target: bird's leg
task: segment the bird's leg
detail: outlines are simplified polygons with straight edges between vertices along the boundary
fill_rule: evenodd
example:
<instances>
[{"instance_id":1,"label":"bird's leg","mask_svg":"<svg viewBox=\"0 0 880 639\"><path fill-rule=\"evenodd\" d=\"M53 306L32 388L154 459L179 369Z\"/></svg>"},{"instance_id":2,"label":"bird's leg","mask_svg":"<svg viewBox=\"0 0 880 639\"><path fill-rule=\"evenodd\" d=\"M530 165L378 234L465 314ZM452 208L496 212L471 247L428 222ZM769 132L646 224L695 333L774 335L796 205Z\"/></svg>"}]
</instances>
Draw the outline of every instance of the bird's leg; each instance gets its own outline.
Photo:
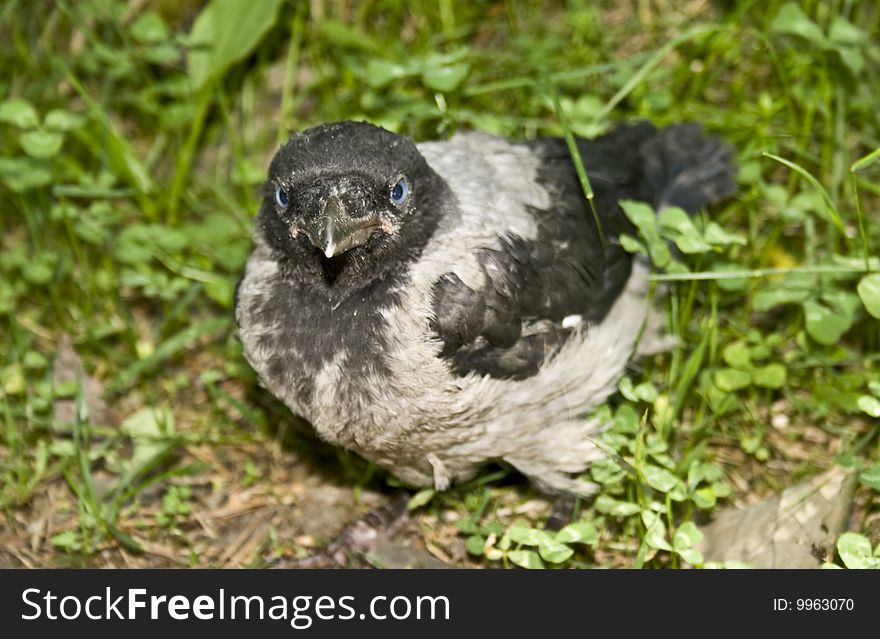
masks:
<instances>
[{"instance_id":1,"label":"bird's leg","mask_svg":"<svg viewBox=\"0 0 880 639\"><path fill-rule=\"evenodd\" d=\"M569 494L563 494L557 496L554 501L549 515L544 525L544 529L550 531L558 531L567 525L572 522L575 507L577 504L577 497Z\"/></svg>"},{"instance_id":2,"label":"bird's leg","mask_svg":"<svg viewBox=\"0 0 880 639\"><path fill-rule=\"evenodd\" d=\"M330 568L363 567L368 565L367 557L373 549L380 534L387 538L393 537L400 533L407 521L407 504L411 496L404 491L396 494L385 504L346 526L337 538L330 542L325 549L305 558L292 560L280 560L272 564L271 568Z\"/></svg>"}]
</instances>

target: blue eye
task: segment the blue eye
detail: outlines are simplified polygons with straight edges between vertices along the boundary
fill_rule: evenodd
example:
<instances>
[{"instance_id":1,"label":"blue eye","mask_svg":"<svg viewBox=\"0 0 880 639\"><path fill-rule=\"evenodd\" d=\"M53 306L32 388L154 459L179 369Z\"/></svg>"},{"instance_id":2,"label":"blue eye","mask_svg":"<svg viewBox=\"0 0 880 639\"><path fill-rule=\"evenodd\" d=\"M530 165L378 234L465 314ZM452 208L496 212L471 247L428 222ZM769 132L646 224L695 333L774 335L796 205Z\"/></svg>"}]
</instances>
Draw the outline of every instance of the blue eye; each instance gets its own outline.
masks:
<instances>
[{"instance_id":1,"label":"blue eye","mask_svg":"<svg viewBox=\"0 0 880 639\"><path fill-rule=\"evenodd\" d=\"M404 178L402 178L391 188L390 199L396 205L401 205L406 201L409 195L409 188Z\"/></svg>"},{"instance_id":2,"label":"blue eye","mask_svg":"<svg viewBox=\"0 0 880 639\"><path fill-rule=\"evenodd\" d=\"M288 196L286 192L283 188L279 186L276 190L275 195L275 200L279 207L283 209L287 207L288 203Z\"/></svg>"}]
</instances>

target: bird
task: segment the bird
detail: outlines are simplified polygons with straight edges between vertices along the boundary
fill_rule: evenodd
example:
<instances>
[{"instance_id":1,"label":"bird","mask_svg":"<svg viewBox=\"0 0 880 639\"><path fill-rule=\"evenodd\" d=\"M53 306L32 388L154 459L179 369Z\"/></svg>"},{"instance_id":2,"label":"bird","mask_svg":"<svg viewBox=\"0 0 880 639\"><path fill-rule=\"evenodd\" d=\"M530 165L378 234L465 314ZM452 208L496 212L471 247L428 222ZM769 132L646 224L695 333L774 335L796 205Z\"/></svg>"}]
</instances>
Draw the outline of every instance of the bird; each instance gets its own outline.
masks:
<instances>
[{"instance_id":1,"label":"bird","mask_svg":"<svg viewBox=\"0 0 880 639\"><path fill-rule=\"evenodd\" d=\"M516 469L547 495L589 496L597 489L584 475L591 463L606 456L595 440L606 424L589 415L615 392L648 317L651 264L621 247L620 234L636 234L620 205L621 200L643 201L658 211L674 206L695 213L733 193L736 173L733 147L693 122L659 128L646 121L623 123L599 138L574 140L594 196L588 200L566 139L556 137L510 140L477 131L458 132L449 139L419 141L366 122L343 121L318 125L291 135L272 158L255 225L254 247L235 292L235 316L245 356L268 391L310 424L320 439L352 451L389 471L406 485L443 490L474 477L486 464L500 463Z\"/></svg>"}]
</instances>

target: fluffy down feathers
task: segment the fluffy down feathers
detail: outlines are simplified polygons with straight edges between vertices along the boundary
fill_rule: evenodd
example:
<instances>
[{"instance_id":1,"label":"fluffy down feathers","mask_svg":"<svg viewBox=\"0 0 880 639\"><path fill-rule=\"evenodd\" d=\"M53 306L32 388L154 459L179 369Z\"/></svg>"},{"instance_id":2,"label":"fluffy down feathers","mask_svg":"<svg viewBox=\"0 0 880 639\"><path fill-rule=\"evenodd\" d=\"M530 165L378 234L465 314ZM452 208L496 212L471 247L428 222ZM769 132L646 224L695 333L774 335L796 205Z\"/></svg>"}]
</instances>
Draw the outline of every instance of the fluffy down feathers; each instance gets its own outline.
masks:
<instances>
[{"instance_id":1,"label":"fluffy down feathers","mask_svg":"<svg viewBox=\"0 0 880 639\"><path fill-rule=\"evenodd\" d=\"M360 453L413 485L433 485L439 489L473 476L482 464L493 460L510 463L546 491L588 494L593 486L578 477L601 453L590 440L603 425L583 417L611 394L629 358L648 312L646 297L648 266L625 253L615 239L630 227L617 202L626 198L695 211L732 192L734 172L731 149L692 124L657 130L647 122L622 127L602 138L577 143L592 183L605 242L584 197L564 142L555 138L516 143L478 133L459 134L450 140L418 144L369 124L345 122L317 127L292 137L273 160L255 235L255 247L237 291L236 315L246 355L267 389L312 424L320 437ZM341 229L364 228L348 238L349 250L329 258L311 230Z\"/></svg>"}]
</instances>

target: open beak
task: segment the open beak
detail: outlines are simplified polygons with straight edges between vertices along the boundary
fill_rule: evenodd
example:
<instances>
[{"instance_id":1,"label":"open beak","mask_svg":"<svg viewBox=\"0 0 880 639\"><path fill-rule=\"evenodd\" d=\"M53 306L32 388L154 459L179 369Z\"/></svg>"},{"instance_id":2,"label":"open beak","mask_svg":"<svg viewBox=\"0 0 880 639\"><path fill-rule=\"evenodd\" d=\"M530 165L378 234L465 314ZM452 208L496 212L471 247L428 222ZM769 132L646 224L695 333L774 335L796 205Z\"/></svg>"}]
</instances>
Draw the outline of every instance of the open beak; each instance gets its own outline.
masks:
<instances>
[{"instance_id":1,"label":"open beak","mask_svg":"<svg viewBox=\"0 0 880 639\"><path fill-rule=\"evenodd\" d=\"M298 224L297 227L305 233L313 245L321 250L328 259L341 254L355 247L365 244L374 230L381 228L381 222L377 215L373 214L361 217L353 217L349 215L339 198L334 195L328 199L321 214L309 221Z\"/></svg>"}]
</instances>

